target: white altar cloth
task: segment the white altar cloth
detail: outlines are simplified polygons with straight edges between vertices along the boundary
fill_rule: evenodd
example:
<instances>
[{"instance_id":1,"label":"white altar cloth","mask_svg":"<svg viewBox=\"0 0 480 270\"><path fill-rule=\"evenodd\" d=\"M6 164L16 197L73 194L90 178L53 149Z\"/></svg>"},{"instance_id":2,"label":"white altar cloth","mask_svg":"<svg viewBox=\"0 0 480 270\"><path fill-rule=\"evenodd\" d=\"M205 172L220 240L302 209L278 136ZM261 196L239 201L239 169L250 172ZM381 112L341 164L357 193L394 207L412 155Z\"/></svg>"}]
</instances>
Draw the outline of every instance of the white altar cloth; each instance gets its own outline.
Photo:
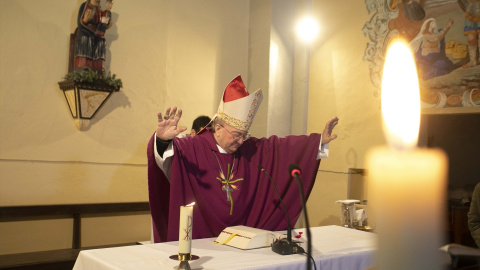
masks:
<instances>
[{"instance_id":1,"label":"white altar cloth","mask_svg":"<svg viewBox=\"0 0 480 270\"><path fill-rule=\"evenodd\" d=\"M343 269L356 270L362 270L374 265L374 254L376 247L376 234L337 226L323 226L311 228L312 240L312 253L317 269L326 270L339 270ZM279 270L306 269L306 255L296 254L283 256L275 253L269 247L251 250L242 250L223 245L214 245L214 238L192 240L192 254L199 256L199 259L190 261L191 269L272 269ZM179 262L168 257L178 254L178 242L167 242L163 243L88 250L81 251L72 270L101 270L105 269L118 270L135 270L140 269L144 270L177 269ZM304 229L293 230L298 233L302 230L301 246L307 251Z\"/></svg>"}]
</instances>

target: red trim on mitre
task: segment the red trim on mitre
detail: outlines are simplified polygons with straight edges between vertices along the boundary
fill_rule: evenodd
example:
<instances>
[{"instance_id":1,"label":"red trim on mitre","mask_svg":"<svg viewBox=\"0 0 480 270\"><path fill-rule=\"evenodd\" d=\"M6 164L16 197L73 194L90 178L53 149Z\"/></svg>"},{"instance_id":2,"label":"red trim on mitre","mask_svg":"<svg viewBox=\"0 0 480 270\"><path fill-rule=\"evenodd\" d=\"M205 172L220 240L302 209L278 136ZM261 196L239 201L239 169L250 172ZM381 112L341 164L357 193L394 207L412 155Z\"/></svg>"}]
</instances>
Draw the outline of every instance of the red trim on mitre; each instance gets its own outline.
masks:
<instances>
[{"instance_id":1,"label":"red trim on mitre","mask_svg":"<svg viewBox=\"0 0 480 270\"><path fill-rule=\"evenodd\" d=\"M226 87L224 91L223 102L227 102L232 101L248 96L249 94L242 80L241 75L239 75L231 81Z\"/></svg>"}]
</instances>

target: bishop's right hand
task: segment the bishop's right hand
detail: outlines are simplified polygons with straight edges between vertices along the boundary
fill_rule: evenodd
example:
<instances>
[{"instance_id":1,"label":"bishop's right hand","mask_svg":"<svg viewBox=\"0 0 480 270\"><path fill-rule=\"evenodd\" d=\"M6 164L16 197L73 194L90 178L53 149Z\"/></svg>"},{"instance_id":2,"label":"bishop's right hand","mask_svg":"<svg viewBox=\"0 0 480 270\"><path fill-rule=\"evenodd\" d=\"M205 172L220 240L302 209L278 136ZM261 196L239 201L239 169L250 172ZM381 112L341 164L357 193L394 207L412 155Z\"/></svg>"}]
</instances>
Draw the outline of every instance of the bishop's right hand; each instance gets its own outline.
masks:
<instances>
[{"instance_id":1,"label":"bishop's right hand","mask_svg":"<svg viewBox=\"0 0 480 270\"><path fill-rule=\"evenodd\" d=\"M157 113L158 122L157 125L156 135L159 139L167 141L167 140L171 140L187 129L185 126L176 127L177 126L182 114L182 110L179 108L177 112L177 107L172 108L168 107L164 116L163 117L161 112Z\"/></svg>"}]
</instances>

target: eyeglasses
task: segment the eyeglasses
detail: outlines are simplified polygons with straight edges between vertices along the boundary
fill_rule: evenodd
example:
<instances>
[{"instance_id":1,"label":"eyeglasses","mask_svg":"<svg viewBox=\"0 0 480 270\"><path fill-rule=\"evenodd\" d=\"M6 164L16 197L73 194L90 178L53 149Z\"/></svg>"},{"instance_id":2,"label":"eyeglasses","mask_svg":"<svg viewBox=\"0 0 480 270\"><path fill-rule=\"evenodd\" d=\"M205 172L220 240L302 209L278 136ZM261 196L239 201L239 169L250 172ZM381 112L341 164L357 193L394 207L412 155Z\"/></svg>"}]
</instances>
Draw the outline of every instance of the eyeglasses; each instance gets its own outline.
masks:
<instances>
[{"instance_id":1,"label":"eyeglasses","mask_svg":"<svg viewBox=\"0 0 480 270\"><path fill-rule=\"evenodd\" d=\"M250 137L250 133L247 132L247 133L243 135L238 133L233 134L227 129L223 126L224 125L218 124L223 128L233 137L234 141L240 141L238 140L243 139L243 141L245 141L249 139Z\"/></svg>"}]
</instances>

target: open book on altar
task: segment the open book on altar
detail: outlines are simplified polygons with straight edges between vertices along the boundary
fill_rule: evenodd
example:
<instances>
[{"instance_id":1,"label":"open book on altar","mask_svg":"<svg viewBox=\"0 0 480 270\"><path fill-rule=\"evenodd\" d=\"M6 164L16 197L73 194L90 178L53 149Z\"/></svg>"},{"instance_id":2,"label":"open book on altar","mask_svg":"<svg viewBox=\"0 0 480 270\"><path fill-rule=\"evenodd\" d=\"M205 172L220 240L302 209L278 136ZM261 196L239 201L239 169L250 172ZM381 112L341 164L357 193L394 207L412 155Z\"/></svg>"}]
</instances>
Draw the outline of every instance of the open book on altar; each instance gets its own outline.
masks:
<instances>
[{"instance_id":1,"label":"open book on altar","mask_svg":"<svg viewBox=\"0 0 480 270\"><path fill-rule=\"evenodd\" d=\"M222 244L246 250L247 249L252 249L266 247L270 246L276 239L282 236L282 234L261 229L254 228L245 226L234 226L225 228L220 234L215 241L216 244Z\"/></svg>"}]
</instances>

